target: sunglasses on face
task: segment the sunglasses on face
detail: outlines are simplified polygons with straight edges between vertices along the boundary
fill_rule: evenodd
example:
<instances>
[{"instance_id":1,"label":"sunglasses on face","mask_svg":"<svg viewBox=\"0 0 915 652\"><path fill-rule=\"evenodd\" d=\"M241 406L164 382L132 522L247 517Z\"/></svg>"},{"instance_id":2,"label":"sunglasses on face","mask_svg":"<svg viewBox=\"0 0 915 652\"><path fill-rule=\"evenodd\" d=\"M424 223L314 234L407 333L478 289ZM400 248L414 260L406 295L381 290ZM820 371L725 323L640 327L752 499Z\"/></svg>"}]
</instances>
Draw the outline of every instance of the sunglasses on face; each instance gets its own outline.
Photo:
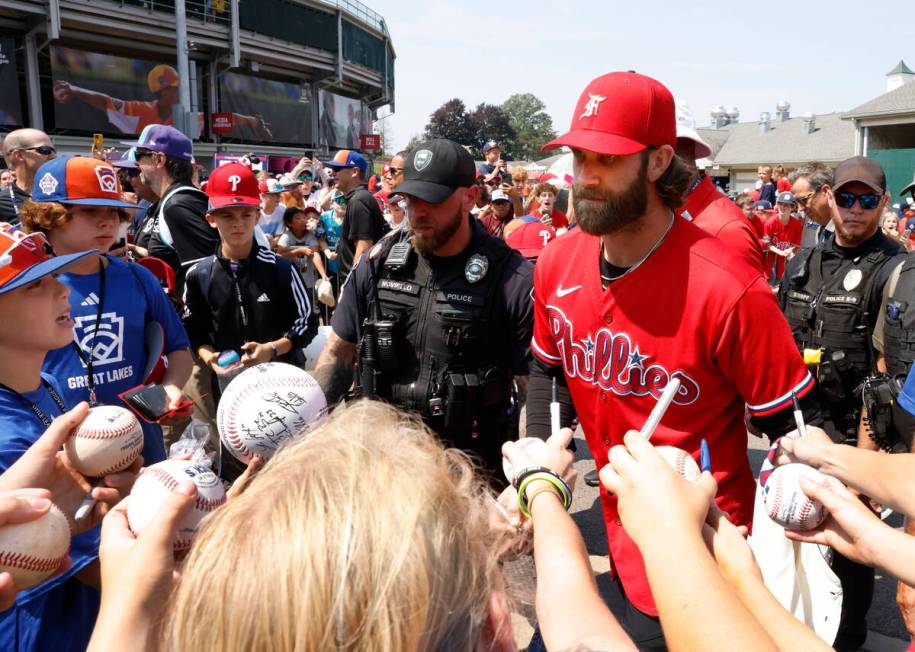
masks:
<instances>
[{"instance_id":1,"label":"sunglasses on face","mask_svg":"<svg viewBox=\"0 0 915 652\"><path fill-rule=\"evenodd\" d=\"M55 155L57 150L52 146L46 145L41 146L22 148L18 148L22 151L34 151L45 157Z\"/></svg>"},{"instance_id":2,"label":"sunglasses on face","mask_svg":"<svg viewBox=\"0 0 915 652\"><path fill-rule=\"evenodd\" d=\"M795 197L798 207L804 208L807 204L820 190L809 192L803 195L798 195Z\"/></svg>"},{"instance_id":3,"label":"sunglasses on face","mask_svg":"<svg viewBox=\"0 0 915 652\"><path fill-rule=\"evenodd\" d=\"M846 192L840 192L835 194L836 204L842 208L847 209L852 208L857 200L860 204L862 209L868 210L877 208L883 195L872 193L857 194Z\"/></svg>"},{"instance_id":4,"label":"sunglasses on face","mask_svg":"<svg viewBox=\"0 0 915 652\"><path fill-rule=\"evenodd\" d=\"M387 175L391 176L395 176L403 173L404 172L404 168L389 167L386 173Z\"/></svg>"}]
</instances>

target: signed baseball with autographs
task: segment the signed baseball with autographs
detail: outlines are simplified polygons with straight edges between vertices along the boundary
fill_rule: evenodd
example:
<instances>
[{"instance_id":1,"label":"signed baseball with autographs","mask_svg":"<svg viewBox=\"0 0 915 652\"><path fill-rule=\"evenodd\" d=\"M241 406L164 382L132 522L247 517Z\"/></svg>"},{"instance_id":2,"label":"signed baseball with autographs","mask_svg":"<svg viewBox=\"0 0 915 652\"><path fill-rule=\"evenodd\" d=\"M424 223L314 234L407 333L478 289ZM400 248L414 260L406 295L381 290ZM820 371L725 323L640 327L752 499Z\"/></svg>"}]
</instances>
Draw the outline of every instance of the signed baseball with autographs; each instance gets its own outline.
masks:
<instances>
[{"instance_id":1,"label":"signed baseball with autographs","mask_svg":"<svg viewBox=\"0 0 915 652\"><path fill-rule=\"evenodd\" d=\"M247 464L255 454L260 454L266 461L284 440L304 433L317 424L327 413L326 399L319 385L311 375L295 366L276 361L257 365L244 371L231 382L222 396L217 411L217 425L222 443L239 461Z\"/></svg>"}]
</instances>

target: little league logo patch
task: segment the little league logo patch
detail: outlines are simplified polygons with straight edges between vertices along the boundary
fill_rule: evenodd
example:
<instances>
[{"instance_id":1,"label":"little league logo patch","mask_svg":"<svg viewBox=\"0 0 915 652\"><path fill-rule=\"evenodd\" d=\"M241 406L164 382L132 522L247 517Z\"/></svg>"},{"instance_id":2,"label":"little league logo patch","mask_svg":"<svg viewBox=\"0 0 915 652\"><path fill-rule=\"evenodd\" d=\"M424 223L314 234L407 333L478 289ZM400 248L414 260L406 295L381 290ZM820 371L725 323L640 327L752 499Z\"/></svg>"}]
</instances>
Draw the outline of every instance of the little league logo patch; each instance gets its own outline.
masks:
<instances>
[{"instance_id":1,"label":"little league logo patch","mask_svg":"<svg viewBox=\"0 0 915 652\"><path fill-rule=\"evenodd\" d=\"M124 358L123 346L124 326L124 318L113 312L105 312L102 316L96 331L96 315L77 317L74 321L74 334L76 343L84 353L83 358L87 358L92 350L94 365L106 365L121 362Z\"/></svg>"},{"instance_id":2,"label":"little league logo patch","mask_svg":"<svg viewBox=\"0 0 915 652\"><path fill-rule=\"evenodd\" d=\"M614 332L602 327L585 339L575 339L572 322L566 317L562 310L554 306L547 306L547 316L551 337L557 346L565 373L570 378L578 378L620 396L634 395L639 396L651 395L658 399L672 377L676 377L682 382L673 402L680 405L690 405L699 398L700 388L696 381L680 370L670 371L660 364L646 362L653 356L649 353L641 353L638 344L634 345L629 334L625 332Z\"/></svg>"},{"instance_id":3,"label":"little league logo patch","mask_svg":"<svg viewBox=\"0 0 915 652\"><path fill-rule=\"evenodd\" d=\"M45 195L52 195L56 192L59 182L49 171L40 180L37 185Z\"/></svg>"},{"instance_id":4,"label":"little league logo patch","mask_svg":"<svg viewBox=\"0 0 915 652\"><path fill-rule=\"evenodd\" d=\"M118 182L117 177L113 169L105 166L98 166L94 168L99 183L99 187L102 192L112 194L118 194Z\"/></svg>"},{"instance_id":5,"label":"little league logo patch","mask_svg":"<svg viewBox=\"0 0 915 652\"><path fill-rule=\"evenodd\" d=\"M434 154L430 150L422 149L415 153L413 162L416 171L421 171L427 167L431 162Z\"/></svg>"}]
</instances>

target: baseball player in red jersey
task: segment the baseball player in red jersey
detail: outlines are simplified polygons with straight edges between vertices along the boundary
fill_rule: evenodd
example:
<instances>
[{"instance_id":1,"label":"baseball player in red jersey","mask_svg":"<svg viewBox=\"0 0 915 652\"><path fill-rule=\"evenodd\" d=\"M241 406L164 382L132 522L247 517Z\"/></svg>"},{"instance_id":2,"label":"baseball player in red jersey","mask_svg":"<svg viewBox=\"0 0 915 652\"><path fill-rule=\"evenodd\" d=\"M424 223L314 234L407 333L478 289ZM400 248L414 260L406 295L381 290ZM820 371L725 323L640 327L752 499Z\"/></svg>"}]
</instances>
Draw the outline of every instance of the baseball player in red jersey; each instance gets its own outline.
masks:
<instances>
[{"instance_id":1,"label":"baseball player in red jersey","mask_svg":"<svg viewBox=\"0 0 915 652\"><path fill-rule=\"evenodd\" d=\"M609 448L622 442L625 431L640 428L671 377L681 380L680 390L653 437L652 444L677 446L698 457L701 438L708 439L719 489L717 503L738 525L751 523L755 487L746 454L745 406L755 427L774 438L793 430L792 394L797 394L809 423L822 421L811 391L814 381L799 355L773 295L758 270L742 263L718 240L674 213L689 189L693 175L675 154L676 128L673 96L659 81L634 73L610 73L591 82L579 99L569 132L544 147L569 146L574 156L574 208L579 226L544 249L535 268L533 354L527 407L528 435L543 437L549 435L549 396L553 378L560 387L563 426L574 408L598 468L606 464ZM610 558L616 581L609 605L634 641L644 649L664 648L663 635L639 550L621 527L614 498L601 489Z\"/></svg>"}]
</instances>

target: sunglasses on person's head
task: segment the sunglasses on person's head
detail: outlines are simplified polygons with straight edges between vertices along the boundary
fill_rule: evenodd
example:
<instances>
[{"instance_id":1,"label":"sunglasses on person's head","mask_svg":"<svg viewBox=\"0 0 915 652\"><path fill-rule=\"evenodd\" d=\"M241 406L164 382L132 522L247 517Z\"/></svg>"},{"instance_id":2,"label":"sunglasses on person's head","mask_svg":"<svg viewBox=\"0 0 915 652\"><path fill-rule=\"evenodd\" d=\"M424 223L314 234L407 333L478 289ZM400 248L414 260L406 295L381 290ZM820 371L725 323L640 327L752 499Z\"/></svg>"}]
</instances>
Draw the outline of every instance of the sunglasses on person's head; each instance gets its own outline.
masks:
<instances>
[{"instance_id":1,"label":"sunglasses on person's head","mask_svg":"<svg viewBox=\"0 0 915 652\"><path fill-rule=\"evenodd\" d=\"M31 147L16 148L22 151L34 151L38 153L43 156L50 156L56 154L56 150L53 146L47 145L43 145L39 146Z\"/></svg>"},{"instance_id":2,"label":"sunglasses on person's head","mask_svg":"<svg viewBox=\"0 0 915 652\"><path fill-rule=\"evenodd\" d=\"M857 200L860 204L862 209L868 210L877 208L882 198L882 194L872 193L856 194L848 192L839 192L835 194L836 204L842 208L848 209L853 207Z\"/></svg>"}]
</instances>

